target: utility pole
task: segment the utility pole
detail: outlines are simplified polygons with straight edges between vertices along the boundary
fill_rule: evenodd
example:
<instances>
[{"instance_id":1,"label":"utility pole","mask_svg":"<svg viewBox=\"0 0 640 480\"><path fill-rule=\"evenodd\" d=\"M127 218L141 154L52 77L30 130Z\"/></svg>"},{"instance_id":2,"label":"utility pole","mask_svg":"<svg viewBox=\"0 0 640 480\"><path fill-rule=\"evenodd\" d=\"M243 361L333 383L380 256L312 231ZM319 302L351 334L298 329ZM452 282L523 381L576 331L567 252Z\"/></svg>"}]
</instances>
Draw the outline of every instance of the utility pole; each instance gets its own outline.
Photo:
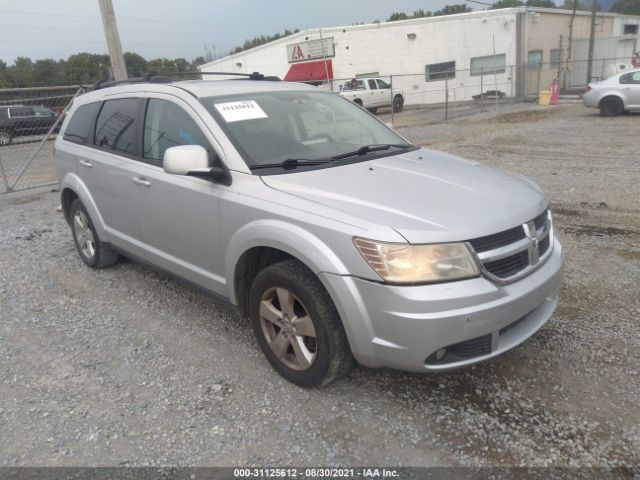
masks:
<instances>
[{"instance_id":1,"label":"utility pole","mask_svg":"<svg viewBox=\"0 0 640 480\"><path fill-rule=\"evenodd\" d=\"M111 0L98 0L100 7L105 33L112 68L113 74L115 80L126 80L128 77L125 64L113 6Z\"/></svg>"},{"instance_id":2,"label":"utility pole","mask_svg":"<svg viewBox=\"0 0 640 480\"><path fill-rule=\"evenodd\" d=\"M591 15L591 22L590 37L588 57L587 76L587 83L590 83L592 79L592 72L595 41L596 14L598 5L597 0L592 0Z\"/></svg>"}]
</instances>

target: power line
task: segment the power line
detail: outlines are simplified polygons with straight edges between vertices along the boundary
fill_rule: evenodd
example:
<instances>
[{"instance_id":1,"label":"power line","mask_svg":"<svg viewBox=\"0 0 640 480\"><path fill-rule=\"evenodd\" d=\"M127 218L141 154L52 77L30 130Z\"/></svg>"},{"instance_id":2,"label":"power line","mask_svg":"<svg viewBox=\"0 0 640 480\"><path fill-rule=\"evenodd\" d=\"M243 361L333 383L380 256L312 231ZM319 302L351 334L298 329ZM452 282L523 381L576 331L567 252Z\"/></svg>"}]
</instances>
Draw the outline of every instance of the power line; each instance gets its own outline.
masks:
<instances>
[{"instance_id":1,"label":"power line","mask_svg":"<svg viewBox=\"0 0 640 480\"><path fill-rule=\"evenodd\" d=\"M61 27L37 26L28 26L0 25L0 28L9 28L23 30L27 29L46 30L67 31L90 32L103 32L103 30L98 28L92 29ZM150 34L173 35L195 36L212 35L211 31L203 32L159 32L156 30L134 30L120 29L120 32L123 32L137 34ZM216 37L237 37L237 34L221 34L217 32L215 34ZM14 40L0 40L10 42Z\"/></svg>"},{"instance_id":2,"label":"power line","mask_svg":"<svg viewBox=\"0 0 640 480\"><path fill-rule=\"evenodd\" d=\"M217 27L250 28L273 28L282 29L287 28L282 26L268 25L254 25L246 24L242 25L236 24L221 24L202 22L198 22L174 20L158 20L145 18L123 17L119 17L118 21L132 21L154 23L161 23L165 24L170 23L192 25L201 25ZM36 16L57 17L91 19L100 19L100 16L77 15L31 12L27 12L0 10L0 13L19 15L29 15Z\"/></svg>"}]
</instances>

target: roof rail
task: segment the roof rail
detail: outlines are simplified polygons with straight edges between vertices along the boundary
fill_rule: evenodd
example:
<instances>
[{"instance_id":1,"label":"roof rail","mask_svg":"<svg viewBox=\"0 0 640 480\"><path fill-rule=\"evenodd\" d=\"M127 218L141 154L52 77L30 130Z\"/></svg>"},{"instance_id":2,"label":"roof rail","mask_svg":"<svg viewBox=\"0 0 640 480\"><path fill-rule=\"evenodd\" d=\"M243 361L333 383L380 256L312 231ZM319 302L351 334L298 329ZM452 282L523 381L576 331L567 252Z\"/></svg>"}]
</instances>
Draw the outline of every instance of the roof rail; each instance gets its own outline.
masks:
<instances>
[{"instance_id":1,"label":"roof rail","mask_svg":"<svg viewBox=\"0 0 640 480\"><path fill-rule=\"evenodd\" d=\"M266 76L258 72L249 73L227 72L201 72L178 72L156 73L148 73L139 77L135 77L124 80L112 81L99 81L94 85L93 90L102 89L119 85L141 83L172 83L171 77L176 77L198 75L232 76L243 77L248 80L280 81L280 78L276 76Z\"/></svg>"}]
</instances>

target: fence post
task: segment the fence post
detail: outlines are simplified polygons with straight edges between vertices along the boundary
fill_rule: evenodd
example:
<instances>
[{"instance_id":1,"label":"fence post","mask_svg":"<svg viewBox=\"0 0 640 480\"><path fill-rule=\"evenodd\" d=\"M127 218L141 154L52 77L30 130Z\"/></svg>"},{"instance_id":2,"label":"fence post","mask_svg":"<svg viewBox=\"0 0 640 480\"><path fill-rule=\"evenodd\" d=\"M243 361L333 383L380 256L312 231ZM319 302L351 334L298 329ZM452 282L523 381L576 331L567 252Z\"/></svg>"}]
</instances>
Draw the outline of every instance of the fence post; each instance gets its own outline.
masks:
<instances>
[{"instance_id":1,"label":"fence post","mask_svg":"<svg viewBox=\"0 0 640 480\"><path fill-rule=\"evenodd\" d=\"M481 85L480 99L480 103L482 103L484 90L483 85L484 69L482 66L480 70L481 76Z\"/></svg>"},{"instance_id":2,"label":"fence post","mask_svg":"<svg viewBox=\"0 0 640 480\"><path fill-rule=\"evenodd\" d=\"M1 157L0 159L0 173L2 177L2 181L3 181L5 187L4 191L8 192L10 191L10 187L8 179L6 175L3 163Z\"/></svg>"},{"instance_id":3,"label":"fence post","mask_svg":"<svg viewBox=\"0 0 640 480\"><path fill-rule=\"evenodd\" d=\"M449 100L449 99L448 78L445 78L445 120L448 120Z\"/></svg>"},{"instance_id":4,"label":"fence post","mask_svg":"<svg viewBox=\"0 0 640 480\"><path fill-rule=\"evenodd\" d=\"M395 127L394 118L394 108L393 99L394 101L393 94L393 75L390 75L390 85L391 105L391 123L393 127Z\"/></svg>"}]
</instances>

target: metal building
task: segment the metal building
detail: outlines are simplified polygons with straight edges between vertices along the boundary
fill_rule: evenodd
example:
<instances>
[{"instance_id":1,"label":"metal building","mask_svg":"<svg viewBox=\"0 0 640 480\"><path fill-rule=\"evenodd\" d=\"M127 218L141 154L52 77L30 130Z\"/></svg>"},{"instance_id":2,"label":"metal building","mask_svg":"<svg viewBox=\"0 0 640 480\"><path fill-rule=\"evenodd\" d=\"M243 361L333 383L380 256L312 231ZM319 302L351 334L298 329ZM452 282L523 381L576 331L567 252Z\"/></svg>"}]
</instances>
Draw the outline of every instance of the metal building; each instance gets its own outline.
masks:
<instances>
[{"instance_id":1,"label":"metal building","mask_svg":"<svg viewBox=\"0 0 640 480\"><path fill-rule=\"evenodd\" d=\"M215 60L200 67L201 71L258 72L292 81L324 84L336 91L347 80L355 77L376 76L384 77L403 90L406 104L441 103L445 90L452 101L469 100L480 93L496 91L505 96L522 96L535 93L556 77L565 88L580 87L586 83L587 61L584 45L590 36L591 18L589 12L578 12L574 15L568 10L520 7L400 21L305 30L252 49ZM596 27L596 51L591 77L598 79L610 63L630 61L632 53L638 50L640 17L598 13Z\"/></svg>"}]
</instances>

